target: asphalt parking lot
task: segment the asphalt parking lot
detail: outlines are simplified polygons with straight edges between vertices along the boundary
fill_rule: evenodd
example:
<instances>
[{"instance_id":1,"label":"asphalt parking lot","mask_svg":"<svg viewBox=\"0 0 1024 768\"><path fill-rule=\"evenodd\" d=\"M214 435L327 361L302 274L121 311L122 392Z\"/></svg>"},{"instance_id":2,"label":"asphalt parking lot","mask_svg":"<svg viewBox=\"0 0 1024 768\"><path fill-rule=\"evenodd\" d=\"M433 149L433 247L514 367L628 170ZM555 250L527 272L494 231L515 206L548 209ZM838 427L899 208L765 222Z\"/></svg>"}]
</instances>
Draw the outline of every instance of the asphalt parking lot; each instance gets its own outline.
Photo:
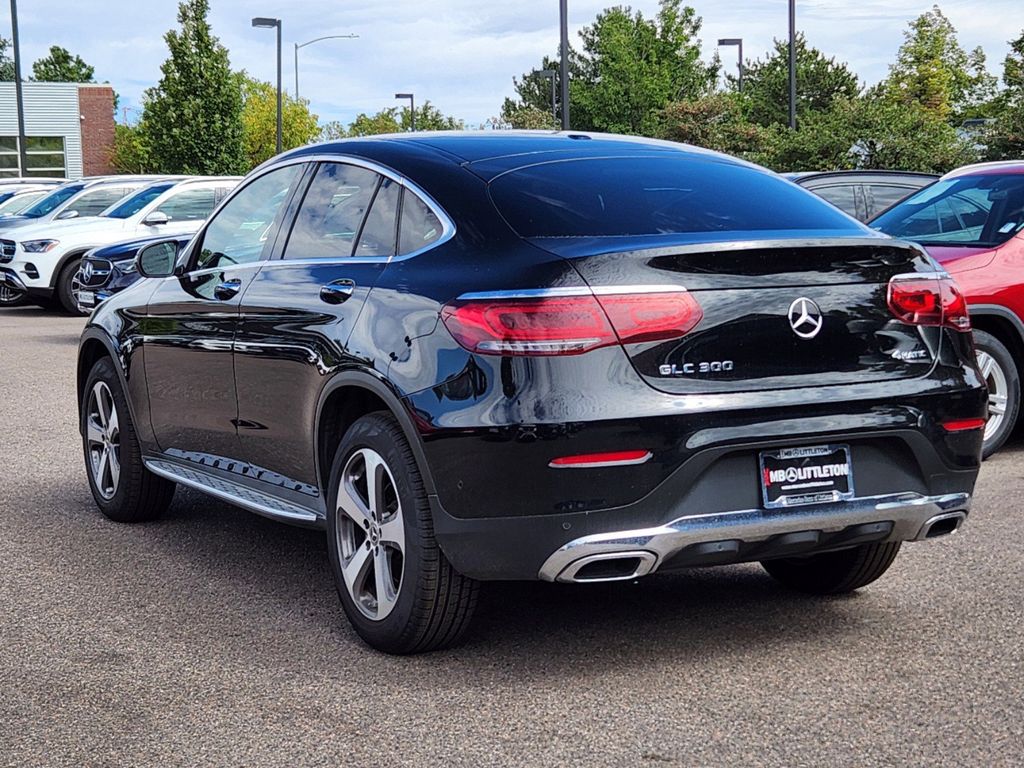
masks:
<instances>
[{"instance_id":1,"label":"asphalt parking lot","mask_svg":"<svg viewBox=\"0 0 1024 768\"><path fill-rule=\"evenodd\" d=\"M490 585L467 643L453 651L411 658L386 657L364 648L344 620L330 579L323 536L270 521L181 489L166 518L133 528L109 522L96 511L86 486L76 425L74 370L77 338L84 322L32 308L0 310L0 456L5 478L0 483L0 764L12 766L216 766L324 765L372 766L1021 765L1024 723L1024 441L1019 439L984 467L971 520L961 534L931 543L908 545L884 579L855 596L817 601L782 591L756 565L697 571L614 586Z\"/></svg>"}]
</instances>

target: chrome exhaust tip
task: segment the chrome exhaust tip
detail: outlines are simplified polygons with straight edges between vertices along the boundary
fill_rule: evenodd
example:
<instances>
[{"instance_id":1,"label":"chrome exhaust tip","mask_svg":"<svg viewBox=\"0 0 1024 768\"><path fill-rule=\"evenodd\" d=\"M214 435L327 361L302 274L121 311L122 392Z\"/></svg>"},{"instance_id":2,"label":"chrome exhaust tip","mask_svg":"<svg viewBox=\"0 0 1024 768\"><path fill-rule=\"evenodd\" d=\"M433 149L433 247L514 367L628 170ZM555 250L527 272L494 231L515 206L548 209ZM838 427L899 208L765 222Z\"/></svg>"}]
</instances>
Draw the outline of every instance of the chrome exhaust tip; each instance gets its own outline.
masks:
<instances>
[{"instance_id":1,"label":"chrome exhaust tip","mask_svg":"<svg viewBox=\"0 0 1024 768\"><path fill-rule=\"evenodd\" d=\"M964 511L954 511L933 516L927 520L914 540L919 541L935 538L955 533L966 520L968 514Z\"/></svg>"},{"instance_id":2,"label":"chrome exhaust tip","mask_svg":"<svg viewBox=\"0 0 1024 768\"><path fill-rule=\"evenodd\" d=\"M578 559L566 567L557 577L556 581L566 583L592 583L630 580L651 573L658 559L653 553L646 551L625 551L591 555Z\"/></svg>"}]
</instances>

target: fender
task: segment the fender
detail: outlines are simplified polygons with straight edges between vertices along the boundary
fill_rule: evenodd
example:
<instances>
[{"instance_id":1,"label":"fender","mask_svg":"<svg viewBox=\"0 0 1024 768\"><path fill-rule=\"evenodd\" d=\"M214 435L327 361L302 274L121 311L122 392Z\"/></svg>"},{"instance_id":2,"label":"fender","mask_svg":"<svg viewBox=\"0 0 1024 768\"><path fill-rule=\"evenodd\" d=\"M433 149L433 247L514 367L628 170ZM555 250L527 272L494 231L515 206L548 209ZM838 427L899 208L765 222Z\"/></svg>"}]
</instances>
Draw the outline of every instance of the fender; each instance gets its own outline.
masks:
<instances>
[{"instance_id":1,"label":"fender","mask_svg":"<svg viewBox=\"0 0 1024 768\"><path fill-rule=\"evenodd\" d=\"M1024 321L1015 313L1011 310L1001 305L985 304L969 304L968 309L971 316L994 316L1009 321L1016 331L1021 341L1024 342Z\"/></svg>"},{"instance_id":2,"label":"fender","mask_svg":"<svg viewBox=\"0 0 1024 768\"><path fill-rule=\"evenodd\" d=\"M316 445L320 444L320 423L323 406L331 393L341 387L361 387L380 397L384 402L401 427L414 453L428 496L435 496L436 490L423 448L422 439L403 399L391 384L379 374L365 369L351 369L336 373L322 389L317 404L315 417L316 431L315 437ZM320 463L319 451L316 451L316 472L318 478L322 477Z\"/></svg>"},{"instance_id":3,"label":"fender","mask_svg":"<svg viewBox=\"0 0 1024 768\"><path fill-rule=\"evenodd\" d=\"M67 263L74 259L84 257L84 255L96 247L90 246L83 249L78 248L64 255L59 261L52 272L50 280L50 288L56 290L58 280L60 275Z\"/></svg>"},{"instance_id":4,"label":"fender","mask_svg":"<svg viewBox=\"0 0 1024 768\"><path fill-rule=\"evenodd\" d=\"M149 426L148 421L143 425L136 417L135 405L131 396L123 358L120 352L119 346L106 330L102 326L90 325L85 328L80 338L78 362L81 357L81 349L84 342L91 340L99 341L105 348L109 357L114 361L114 366L128 406L130 419L140 438L140 442L145 442L148 437ZM81 409L82 405L82 394L88 372L80 369L76 360L76 390L78 394L79 428L80 434L82 429Z\"/></svg>"}]
</instances>

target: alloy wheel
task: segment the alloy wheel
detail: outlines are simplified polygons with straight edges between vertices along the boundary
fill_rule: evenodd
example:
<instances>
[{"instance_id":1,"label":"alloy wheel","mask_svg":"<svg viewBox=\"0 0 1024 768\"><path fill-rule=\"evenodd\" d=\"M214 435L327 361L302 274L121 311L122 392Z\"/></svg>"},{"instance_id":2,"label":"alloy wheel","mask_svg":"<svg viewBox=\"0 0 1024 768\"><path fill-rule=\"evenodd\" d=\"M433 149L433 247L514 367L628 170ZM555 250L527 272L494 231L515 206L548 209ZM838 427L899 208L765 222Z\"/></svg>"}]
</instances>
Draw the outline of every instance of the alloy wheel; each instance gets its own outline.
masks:
<instances>
[{"instance_id":1,"label":"alloy wheel","mask_svg":"<svg viewBox=\"0 0 1024 768\"><path fill-rule=\"evenodd\" d=\"M86 427L90 469L95 487L103 498L109 500L116 494L120 477L120 437L117 411L110 389L104 381L96 381L90 393L87 408L87 418Z\"/></svg>"},{"instance_id":2,"label":"alloy wheel","mask_svg":"<svg viewBox=\"0 0 1024 768\"><path fill-rule=\"evenodd\" d=\"M988 441L998 434L1005 419L1008 396L1008 382L1006 374L997 361L995 357L980 349L977 352L977 362L989 391L989 417L985 427L984 440Z\"/></svg>"},{"instance_id":3,"label":"alloy wheel","mask_svg":"<svg viewBox=\"0 0 1024 768\"><path fill-rule=\"evenodd\" d=\"M24 294L25 293L7 285L0 285L0 306L7 306L15 304L23 298Z\"/></svg>"},{"instance_id":4,"label":"alloy wheel","mask_svg":"<svg viewBox=\"0 0 1024 768\"><path fill-rule=\"evenodd\" d=\"M341 474L337 505L337 545L343 579L349 595L362 614L371 620L380 621L387 617L395 607L402 584L405 554L405 531L401 505L393 476L383 457L371 448L361 448L350 456Z\"/></svg>"}]
</instances>

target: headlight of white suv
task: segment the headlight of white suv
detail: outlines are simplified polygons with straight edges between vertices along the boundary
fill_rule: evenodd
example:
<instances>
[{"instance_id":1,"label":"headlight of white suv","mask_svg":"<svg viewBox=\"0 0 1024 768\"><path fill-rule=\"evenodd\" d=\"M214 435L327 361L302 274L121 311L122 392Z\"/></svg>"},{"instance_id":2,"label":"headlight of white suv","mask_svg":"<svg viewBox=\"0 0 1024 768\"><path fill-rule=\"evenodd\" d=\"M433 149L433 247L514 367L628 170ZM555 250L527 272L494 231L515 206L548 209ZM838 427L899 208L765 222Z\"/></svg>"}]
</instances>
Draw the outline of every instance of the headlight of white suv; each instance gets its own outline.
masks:
<instances>
[{"instance_id":1,"label":"headlight of white suv","mask_svg":"<svg viewBox=\"0 0 1024 768\"><path fill-rule=\"evenodd\" d=\"M26 241L21 243L23 250L28 253L44 253L50 251L59 244L59 240L45 239L40 240Z\"/></svg>"}]
</instances>

